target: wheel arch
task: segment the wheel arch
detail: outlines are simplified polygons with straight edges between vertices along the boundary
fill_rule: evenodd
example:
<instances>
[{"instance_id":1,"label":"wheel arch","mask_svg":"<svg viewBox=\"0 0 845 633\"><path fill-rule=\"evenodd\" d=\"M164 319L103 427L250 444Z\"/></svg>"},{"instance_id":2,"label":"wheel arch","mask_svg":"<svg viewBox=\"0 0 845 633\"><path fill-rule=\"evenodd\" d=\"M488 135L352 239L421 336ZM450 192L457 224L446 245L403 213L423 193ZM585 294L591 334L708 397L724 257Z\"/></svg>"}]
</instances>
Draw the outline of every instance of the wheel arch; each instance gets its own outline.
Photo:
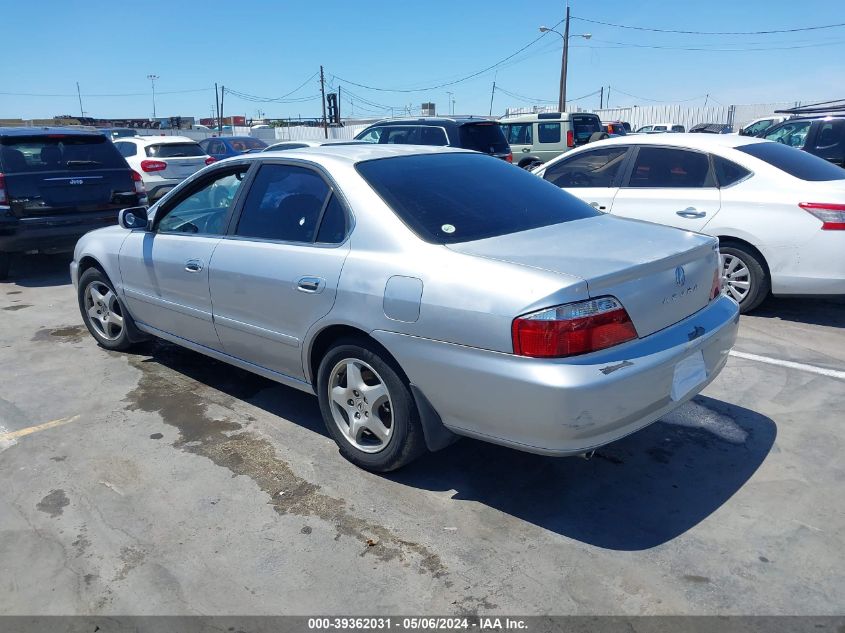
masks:
<instances>
[{"instance_id":1,"label":"wheel arch","mask_svg":"<svg viewBox=\"0 0 845 633\"><path fill-rule=\"evenodd\" d=\"M767 276L768 276L771 281L771 271L766 257L764 253L752 243L745 239L729 235L717 234L720 246L723 245L734 244L745 248L751 251L759 257Z\"/></svg>"},{"instance_id":2,"label":"wheel arch","mask_svg":"<svg viewBox=\"0 0 845 633\"><path fill-rule=\"evenodd\" d=\"M525 166L533 163L535 167L545 163L540 158L536 156L529 155L527 156L521 157L517 164L518 167L525 168Z\"/></svg>"}]
</instances>

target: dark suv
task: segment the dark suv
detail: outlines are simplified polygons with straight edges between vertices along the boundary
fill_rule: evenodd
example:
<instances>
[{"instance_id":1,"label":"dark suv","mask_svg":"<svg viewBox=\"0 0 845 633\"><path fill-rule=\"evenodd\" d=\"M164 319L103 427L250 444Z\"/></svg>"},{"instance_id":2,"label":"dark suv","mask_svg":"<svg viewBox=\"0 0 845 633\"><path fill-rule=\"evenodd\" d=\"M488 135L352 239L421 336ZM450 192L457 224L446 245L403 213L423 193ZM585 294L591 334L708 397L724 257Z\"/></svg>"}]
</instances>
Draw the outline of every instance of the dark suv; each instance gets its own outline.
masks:
<instances>
[{"instance_id":1,"label":"dark suv","mask_svg":"<svg viewBox=\"0 0 845 633\"><path fill-rule=\"evenodd\" d=\"M840 115L792 118L766 130L760 137L798 148L825 159L841 167L845 167L845 113Z\"/></svg>"},{"instance_id":2,"label":"dark suv","mask_svg":"<svg viewBox=\"0 0 845 633\"><path fill-rule=\"evenodd\" d=\"M510 147L497 121L475 117L423 117L419 118L395 119L380 121L368 127L358 134L355 139L360 141L383 144L406 144L456 147L483 152L510 162L513 158Z\"/></svg>"},{"instance_id":3,"label":"dark suv","mask_svg":"<svg viewBox=\"0 0 845 633\"><path fill-rule=\"evenodd\" d=\"M8 275L11 254L18 252L70 252L80 236L91 230L116 223L119 209L146 204L147 199L140 176L131 169L109 139L100 132L62 128L30 128L0 128L0 279Z\"/></svg>"}]
</instances>

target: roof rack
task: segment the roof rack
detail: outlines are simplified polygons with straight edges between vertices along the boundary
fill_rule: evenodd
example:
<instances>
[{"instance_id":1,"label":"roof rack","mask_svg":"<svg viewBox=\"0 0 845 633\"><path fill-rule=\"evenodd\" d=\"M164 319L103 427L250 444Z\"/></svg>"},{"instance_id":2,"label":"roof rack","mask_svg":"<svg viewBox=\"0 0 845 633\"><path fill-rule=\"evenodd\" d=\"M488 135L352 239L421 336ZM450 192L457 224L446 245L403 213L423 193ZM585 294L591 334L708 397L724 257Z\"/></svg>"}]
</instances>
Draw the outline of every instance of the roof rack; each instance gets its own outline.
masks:
<instances>
[{"instance_id":1,"label":"roof rack","mask_svg":"<svg viewBox=\"0 0 845 633\"><path fill-rule=\"evenodd\" d=\"M813 114L834 113L845 112L845 99L838 99L785 109L774 110L777 114L790 114L794 115Z\"/></svg>"}]
</instances>

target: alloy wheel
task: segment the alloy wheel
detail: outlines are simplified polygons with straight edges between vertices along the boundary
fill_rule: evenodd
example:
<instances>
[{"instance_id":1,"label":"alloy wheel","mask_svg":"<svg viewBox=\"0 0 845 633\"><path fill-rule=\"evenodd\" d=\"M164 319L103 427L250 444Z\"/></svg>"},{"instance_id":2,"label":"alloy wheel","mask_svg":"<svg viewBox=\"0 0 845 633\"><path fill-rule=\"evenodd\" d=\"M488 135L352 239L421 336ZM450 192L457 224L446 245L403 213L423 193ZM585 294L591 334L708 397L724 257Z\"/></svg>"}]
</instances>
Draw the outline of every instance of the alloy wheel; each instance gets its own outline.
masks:
<instances>
[{"instance_id":1,"label":"alloy wheel","mask_svg":"<svg viewBox=\"0 0 845 633\"><path fill-rule=\"evenodd\" d=\"M371 365L359 359L347 358L337 363L330 373L328 384L328 394L333 420L346 441L358 450L369 453L379 452L387 446L393 434L393 407L388 389L384 381Z\"/></svg>"},{"instance_id":2,"label":"alloy wheel","mask_svg":"<svg viewBox=\"0 0 845 633\"><path fill-rule=\"evenodd\" d=\"M746 263L736 256L731 254L721 254L724 293L738 302L744 300L751 290L751 273Z\"/></svg>"},{"instance_id":3,"label":"alloy wheel","mask_svg":"<svg viewBox=\"0 0 845 633\"><path fill-rule=\"evenodd\" d=\"M105 284L99 281L92 281L85 290L85 309L90 323L100 336L109 341L116 341L123 334L124 320L119 302L113 291Z\"/></svg>"}]
</instances>

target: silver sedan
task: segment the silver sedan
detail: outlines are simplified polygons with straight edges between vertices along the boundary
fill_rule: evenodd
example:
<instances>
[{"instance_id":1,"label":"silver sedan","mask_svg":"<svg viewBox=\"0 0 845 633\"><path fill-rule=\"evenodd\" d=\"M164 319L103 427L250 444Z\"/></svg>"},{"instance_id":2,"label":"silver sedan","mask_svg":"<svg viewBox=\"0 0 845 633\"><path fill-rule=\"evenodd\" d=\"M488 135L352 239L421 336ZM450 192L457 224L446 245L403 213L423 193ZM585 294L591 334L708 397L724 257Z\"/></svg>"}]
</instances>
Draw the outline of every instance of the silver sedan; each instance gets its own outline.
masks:
<instances>
[{"instance_id":1,"label":"silver sedan","mask_svg":"<svg viewBox=\"0 0 845 633\"><path fill-rule=\"evenodd\" d=\"M720 293L718 241L704 235L602 214L551 184L495 158L468 151L408 146L329 146L246 155L216 163L188 179L151 208L125 209L117 226L88 233L77 244L71 271L84 321L95 340L106 349L122 350L148 337L158 337L316 395L327 427L345 457L363 468L382 472L398 468L426 451L440 448L465 435L531 452L560 456L585 453L645 427L694 396L720 373L737 334L738 304Z\"/></svg>"}]
</instances>

